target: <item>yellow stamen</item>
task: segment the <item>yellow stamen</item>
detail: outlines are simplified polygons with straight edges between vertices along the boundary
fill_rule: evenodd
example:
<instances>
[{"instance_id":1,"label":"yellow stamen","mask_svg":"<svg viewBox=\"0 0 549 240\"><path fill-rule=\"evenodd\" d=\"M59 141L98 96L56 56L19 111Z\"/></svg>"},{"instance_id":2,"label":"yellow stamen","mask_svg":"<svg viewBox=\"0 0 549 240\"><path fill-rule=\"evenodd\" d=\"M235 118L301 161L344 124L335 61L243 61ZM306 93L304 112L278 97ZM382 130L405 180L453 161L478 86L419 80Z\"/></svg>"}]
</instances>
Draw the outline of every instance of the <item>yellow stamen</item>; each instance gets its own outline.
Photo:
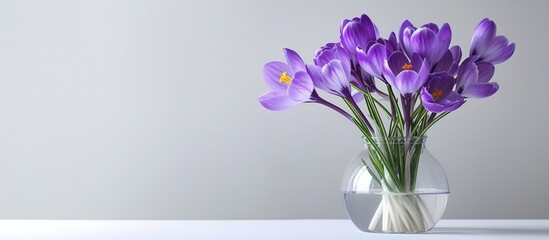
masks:
<instances>
[{"instance_id":1,"label":"yellow stamen","mask_svg":"<svg viewBox=\"0 0 549 240\"><path fill-rule=\"evenodd\" d=\"M405 63L402 68L404 70L412 70L412 68L413 66L409 64Z\"/></svg>"},{"instance_id":2,"label":"yellow stamen","mask_svg":"<svg viewBox=\"0 0 549 240\"><path fill-rule=\"evenodd\" d=\"M279 79L279 82L284 82L289 85L291 83L292 79L291 77L287 75L287 72L282 72L282 73Z\"/></svg>"},{"instance_id":3,"label":"yellow stamen","mask_svg":"<svg viewBox=\"0 0 549 240\"><path fill-rule=\"evenodd\" d=\"M443 91L439 89L436 89L434 93L432 95L435 100L444 93L443 92Z\"/></svg>"}]
</instances>

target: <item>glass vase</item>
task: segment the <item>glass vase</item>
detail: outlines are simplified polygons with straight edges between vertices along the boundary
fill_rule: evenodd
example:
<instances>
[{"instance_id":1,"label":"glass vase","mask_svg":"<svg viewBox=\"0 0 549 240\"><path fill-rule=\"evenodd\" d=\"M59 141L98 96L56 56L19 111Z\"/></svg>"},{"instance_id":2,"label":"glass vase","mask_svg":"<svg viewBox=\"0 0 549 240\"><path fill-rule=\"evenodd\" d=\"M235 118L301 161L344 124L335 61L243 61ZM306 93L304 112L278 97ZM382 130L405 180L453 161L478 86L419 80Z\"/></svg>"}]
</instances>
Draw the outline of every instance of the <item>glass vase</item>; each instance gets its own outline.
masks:
<instances>
[{"instance_id":1,"label":"glass vase","mask_svg":"<svg viewBox=\"0 0 549 240\"><path fill-rule=\"evenodd\" d=\"M426 137L411 137L407 138L375 138L365 139L364 149L349 163L345 171L342 183L342 189L346 210L353 223L361 230L367 232L400 233L411 233L424 232L432 229L441 217L445 209L449 193L449 188L445 172L439 163L425 147Z\"/></svg>"}]
</instances>

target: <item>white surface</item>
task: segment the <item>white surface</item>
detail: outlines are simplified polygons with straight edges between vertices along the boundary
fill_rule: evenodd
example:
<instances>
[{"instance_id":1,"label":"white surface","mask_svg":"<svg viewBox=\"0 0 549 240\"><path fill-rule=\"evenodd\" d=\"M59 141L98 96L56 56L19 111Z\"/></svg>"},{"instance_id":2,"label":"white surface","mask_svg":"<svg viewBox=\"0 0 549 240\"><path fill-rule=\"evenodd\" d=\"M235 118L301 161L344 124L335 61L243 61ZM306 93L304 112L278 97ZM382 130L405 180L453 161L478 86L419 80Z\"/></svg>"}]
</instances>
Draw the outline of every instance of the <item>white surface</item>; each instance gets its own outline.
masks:
<instances>
[{"instance_id":1,"label":"white surface","mask_svg":"<svg viewBox=\"0 0 549 240\"><path fill-rule=\"evenodd\" d=\"M314 0L178 0L0 0L0 219L237 219L346 218L339 184L346 164L362 148L359 133L352 124L325 107L306 105L284 112L271 112L261 107L256 98L269 89L262 80L262 66L270 60L284 61L282 47L294 48L309 64L316 49L328 42L339 40L339 25L343 19L368 13L385 37L407 18L417 25L429 22L450 23L453 35L452 44L462 44L466 53L474 27L483 17L491 17L498 25L498 34L504 34L517 45L515 54L509 61L498 66L494 79L501 87L493 98L470 101L431 129L427 146L447 171L451 192L444 218L549 218L549 180L547 154L549 113L547 104L549 40L549 1L485 0L442 1L438 0Z\"/></svg>"},{"instance_id":2,"label":"white surface","mask_svg":"<svg viewBox=\"0 0 549 240\"><path fill-rule=\"evenodd\" d=\"M21 240L43 240L47 239L64 240L72 239L87 240L95 240L122 239L127 240L156 239L160 240L183 239L193 240L210 239L229 240L233 239L244 240L276 240L304 240L309 239L324 240L403 239L472 239L549 239L549 220L441 220L435 229L427 233L417 234L377 234L361 232L348 220L250 220L204 221L124 220L110 221L96 220L0 220L0 239Z\"/></svg>"}]
</instances>

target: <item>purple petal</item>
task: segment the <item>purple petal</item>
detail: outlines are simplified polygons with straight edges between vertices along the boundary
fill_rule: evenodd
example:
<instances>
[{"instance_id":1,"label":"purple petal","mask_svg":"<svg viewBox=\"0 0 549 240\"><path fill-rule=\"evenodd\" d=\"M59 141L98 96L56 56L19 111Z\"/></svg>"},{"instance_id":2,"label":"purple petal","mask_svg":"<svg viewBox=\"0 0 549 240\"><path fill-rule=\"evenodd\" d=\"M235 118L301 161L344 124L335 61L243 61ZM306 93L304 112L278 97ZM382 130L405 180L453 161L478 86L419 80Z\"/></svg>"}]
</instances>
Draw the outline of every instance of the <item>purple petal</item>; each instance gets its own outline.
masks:
<instances>
[{"instance_id":1,"label":"purple petal","mask_svg":"<svg viewBox=\"0 0 549 240\"><path fill-rule=\"evenodd\" d=\"M350 93L349 86L350 82L349 75L350 73L345 71L340 61L335 59L326 64L322 69L322 73L325 78L325 83L328 88L336 92L346 96Z\"/></svg>"},{"instance_id":2,"label":"purple petal","mask_svg":"<svg viewBox=\"0 0 549 240\"><path fill-rule=\"evenodd\" d=\"M504 62L510 58L513 54L515 49L515 44L513 43L507 45L508 42L506 38L502 36L495 37L496 41L494 45L493 44L494 47L489 48L488 52L495 52L482 59L485 61L490 62L494 64L498 64ZM504 39L504 41L499 39L500 37ZM501 44L502 45L497 45L497 44Z\"/></svg>"},{"instance_id":3,"label":"purple petal","mask_svg":"<svg viewBox=\"0 0 549 240\"><path fill-rule=\"evenodd\" d=\"M461 61L462 56L462 52L460 47L456 45L457 46L453 46L449 49L452 53L453 59L454 61L450 68L448 69L448 73L452 75L455 75L457 71L459 66L459 62Z\"/></svg>"},{"instance_id":4,"label":"purple petal","mask_svg":"<svg viewBox=\"0 0 549 240\"><path fill-rule=\"evenodd\" d=\"M387 49L383 44L376 43L369 49L367 54L359 47L357 47L357 60L360 66L369 74L373 76L380 77L382 73L382 68L387 56Z\"/></svg>"},{"instance_id":5,"label":"purple petal","mask_svg":"<svg viewBox=\"0 0 549 240\"><path fill-rule=\"evenodd\" d=\"M418 53L421 56L428 59L429 63L434 64L439 59L436 59L439 54L440 44L436 34L432 30L428 28L420 28L413 33L410 39L410 45L412 52Z\"/></svg>"},{"instance_id":6,"label":"purple petal","mask_svg":"<svg viewBox=\"0 0 549 240\"><path fill-rule=\"evenodd\" d=\"M408 59L405 54L399 51L397 51L390 55L387 61L389 69L390 69L393 75L397 75L399 73L404 69L401 68L405 65L403 64L408 64L410 63Z\"/></svg>"},{"instance_id":7,"label":"purple petal","mask_svg":"<svg viewBox=\"0 0 549 240\"><path fill-rule=\"evenodd\" d=\"M455 92L451 92L441 103L446 106L446 107L445 111L448 112L454 111L455 110L462 106L464 102L465 102L463 97L459 94Z\"/></svg>"},{"instance_id":8,"label":"purple petal","mask_svg":"<svg viewBox=\"0 0 549 240\"><path fill-rule=\"evenodd\" d=\"M348 19L344 19L341 25L340 26L340 33L342 33L345 26L350 22L352 21Z\"/></svg>"},{"instance_id":9,"label":"purple petal","mask_svg":"<svg viewBox=\"0 0 549 240\"><path fill-rule=\"evenodd\" d=\"M438 26L434 23L426 23L428 24L424 24L424 25L420 27L424 28L423 27L431 29L433 32L438 33L439 31L439 30Z\"/></svg>"},{"instance_id":10,"label":"purple petal","mask_svg":"<svg viewBox=\"0 0 549 240\"><path fill-rule=\"evenodd\" d=\"M482 52L485 52L490 40L496 36L497 29L495 23L489 19L485 18L477 25L474 31L472 39L471 46L470 55L476 55Z\"/></svg>"},{"instance_id":11,"label":"purple petal","mask_svg":"<svg viewBox=\"0 0 549 240\"><path fill-rule=\"evenodd\" d=\"M404 95L414 93L420 88L422 84L421 84L417 81L418 79L418 75L415 71L411 70L404 70L396 76L394 83L395 83L395 88L399 90L400 93Z\"/></svg>"},{"instance_id":12,"label":"purple petal","mask_svg":"<svg viewBox=\"0 0 549 240\"><path fill-rule=\"evenodd\" d=\"M349 75L351 71L351 65L350 67L351 62L351 58L343 48L339 46L337 46L336 50L337 56L342 67L345 74ZM353 56L356 50L356 46L354 50L353 48Z\"/></svg>"},{"instance_id":13,"label":"purple petal","mask_svg":"<svg viewBox=\"0 0 549 240\"><path fill-rule=\"evenodd\" d=\"M437 36L439 43L439 48L437 52L439 54L429 63L433 64L439 61L439 60L448 49L450 45L452 35L450 26L446 23L445 22L441 28L437 35Z\"/></svg>"},{"instance_id":14,"label":"purple petal","mask_svg":"<svg viewBox=\"0 0 549 240\"><path fill-rule=\"evenodd\" d=\"M505 36L496 36L496 26L494 22L488 19L483 19L477 26L473 35L472 44L471 48L470 55L475 55L479 56L479 61L488 62L495 64L501 63L505 61L511 57L514 52L515 47L514 43L510 44Z\"/></svg>"},{"instance_id":15,"label":"purple petal","mask_svg":"<svg viewBox=\"0 0 549 240\"><path fill-rule=\"evenodd\" d=\"M480 58L479 60L487 62L491 62L495 63L495 61L503 62L507 59L500 59L506 50L508 45L508 40L503 36L496 36L496 37L492 39L492 40L483 52L479 52Z\"/></svg>"},{"instance_id":16,"label":"purple petal","mask_svg":"<svg viewBox=\"0 0 549 240\"><path fill-rule=\"evenodd\" d=\"M423 94L422 96L422 101L424 108L431 112L436 113L438 113L445 112L447 108L448 107L442 104L443 103L430 102L423 99Z\"/></svg>"},{"instance_id":17,"label":"purple petal","mask_svg":"<svg viewBox=\"0 0 549 240\"><path fill-rule=\"evenodd\" d=\"M448 72L454 63L454 59L451 51L449 50L446 51L446 52L436 65L433 72L437 73L438 72Z\"/></svg>"},{"instance_id":18,"label":"purple petal","mask_svg":"<svg viewBox=\"0 0 549 240\"><path fill-rule=\"evenodd\" d=\"M373 22L366 14L362 14L360 18L360 23L362 26L364 33L365 36L366 34L366 39L369 41L374 41L378 38L379 34L379 32L377 28Z\"/></svg>"},{"instance_id":19,"label":"purple petal","mask_svg":"<svg viewBox=\"0 0 549 240\"><path fill-rule=\"evenodd\" d=\"M327 92L333 93L335 92L331 92L331 91L326 84L326 81L322 73L321 67L315 65L311 65L307 64L306 67L307 72L311 78L313 82L314 86Z\"/></svg>"},{"instance_id":20,"label":"purple petal","mask_svg":"<svg viewBox=\"0 0 549 240\"><path fill-rule=\"evenodd\" d=\"M371 41L375 41L378 37L379 33L378 30L371 20L367 15L363 14L360 19L356 18L350 21L344 21L340 28L341 42L344 47L348 53L354 54L356 46L366 47L366 44Z\"/></svg>"},{"instance_id":21,"label":"purple petal","mask_svg":"<svg viewBox=\"0 0 549 240\"><path fill-rule=\"evenodd\" d=\"M466 66L470 63L474 63L478 61L478 56L470 56L465 59L464 60L461 64L460 67L462 66Z\"/></svg>"},{"instance_id":22,"label":"purple petal","mask_svg":"<svg viewBox=\"0 0 549 240\"><path fill-rule=\"evenodd\" d=\"M495 68L493 64L485 62L479 62L477 63L476 63L478 70L478 78L477 82L480 83L489 82L489 80L493 77L495 70Z\"/></svg>"},{"instance_id":23,"label":"purple petal","mask_svg":"<svg viewBox=\"0 0 549 240\"><path fill-rule=\"evenodd\" d=\"M356 46L361 45L361 42L365 41L361 38L362 34L360 30L359 23L356 21L351 21L344 24L346 25L341 28L341 35L340 39L343 46L348 50L356 48Z\"/></svg>"},{"instance_id":24,"label":"purple petal","mask_svg":"<svg viewBox=\"0 0 549 240\"><path fill-rule=\"evenodd\" d=\"M285 93L288 86L285 82L280 82L280 78L283 72L287 72L288 76L289 75L291 70L287 64L280 62L274 61L268 63L264 65L263 72L264 80L267 85L273 90L279 92Z\"/></svg>"},{"instance_id":25,"label":"purple petal","mask_svg":"<svg viewBox=\"0 0 549 240\"><path fill-rule=\"evenodd\" d=\"M497 83L493 82L490 82L486 83L482 83L470 85L465 88L461 94L462 96L470 98L485 98L490 96L494 94L499 89L499 85Z\"/></svg>"},{"instance_id":26,"label":"purple petal","mask_svg":"<svg viewBox=\"0 0 549 240\"><path fill-rule=\"evenodd\" d=\"M385 45L391 53L399 50L396 36L397 35L393 32L392 31L388 38Z\"/></svg>"},{"instance_id":27,"label":"purple petal","mask_svg":"<svg viewBox=\"0 0 549 240\"><path fill-rule=\"evenodd\" d=\"M399 32L398 41L401 45L401 47L405 52L409 57L411 55L409 43L410 43L410 38L412 34L416 29L410 21L406 20L401 24L401 26Z\"/></svg>"},{"instance_id":28,"label":"purple petal","mask_svg":"<svg viewBox=\"0 0 549 240\"><path fill-rule=\"evenodd\" d=\"M417 72L419 72L424 61L420 55L416 53L413 53L410 60L411 60L412 69Z\"/></svg>"},{"instance_id":29,"label":"purple petal","mask_svg":"<svg viewBox=\"0 0 549 240\"><path fill-rule=\"evenodd\" d=\"M402 43L403 49L407 56L411 56L413 52L412 47L411 37L413 34L415 30L411 28L406 28L403 33L403 41Z\"/></svg>"},{"instance_id":30,"label":"purple petal","mask_svg":"<svg viewBox=\"0 0 549 240\"><path fill-rule=\"evenodd\" d=\"M300 56L293 50L286 48L284 48L284 53L286 57L287 62L292 72L290 73L294 74L300 71L306 71L304 62Z\"/></svg>"},{"instance_id":31,"label":"purple petal","mask_svg":"<svg viewBox=\"0 0 549 240\"><path fill-rule=\"evenodd\" d=\"M440 101L435 101L431 94L427 90L426 88L422 88L421 92L421 96L422 102L424 107L431 112L437 113L446 112L450 112L455 110L461 106L464 102L463 97L455 92L450 92L445 98L439 97Z\"/></svg>"},{"instance_id":32,"label":"purple petal","mask_svg":"<svg viewBox=\"0 0 549 240\"><path fill-rule=\"evenodd\" d=\"M459 66L458 63L453 63L451 67L450 68L449 70L448 68L448 74L450 74L454 76L455 75L457 71Z\"/></svg>"},{"instance_id":33,"label":"purple petal","mask_svg":"<svg viewBox=\"0 0 549 240\"><path fill-rule=\"evenodd\" d=\"M462 57L462 52L460 46L456 45L457 46L453 46L449 49L452 53L454 59L454 63L455 62L459 63Z\"/></svg>"},{"instance_id":34,"label":"purple petal","mask_svg":"<svg viewBox=\"0 0 549 240\"><path fill-rule=\"evenodd\" d=\"M371 61L368 57L365 51L359 46L357 46L356 49L356 53L357 61L362 68L362 66L363 65L369 65L370 61ZM366 68L364 67L363 67L364 70ZM367 66L368 68L370 67L368 66Z\"/></svg>"},{"instance_id":35,"label":"purple petal","mask_svg":"<svg viewBox=\"0 0 549 240\"><path fill-rule=\"evenodd\" d=\"M321 67L323 66L333 59L337 58L335 55L334 51L327 49L329 48L328 45L332 45L334 43L330 43L326 46L322 47L318 50L317 51L313 60L315 64Z\"/></svg>"},{"instance_id":36,"label":"purple petal","mask_svg":"<svg viewBox=\"0 0 549 240\"><path fill-rule=\"evenodd\" d=\"M388 83L392 86L395 86L395 75L391 69L391 68L388 61L385 61L384 65L383 66L383 75Z\"/></svg>"},{"instance_id":37,"label":"purple petal","mask_svg":"<svg viewBox=\"0 0 549 240\"><path fill-rule=\"evenodd\" d=\"M462 93L462 91L470 85L475 84L478 82L478 76L479 72L477 67L475 63L470 61L469 62L470 58L468 58L462 64L459 68L458 70L457 77L457 89L458 93Z\"/></svg>"},{"instance_id":38,"label":"purple petal","mask_svg":"<svg viewBox=\"0 0 549 240\"><path fill-rule=\"evenodd\" d=\"M302 102L310 100L312 92L314 89L314 85L312 80L306 72L300 71L295 74L294 78L289 85L287 94L292 100Z\"/></svg>"},{"instance_id":39,"label":"purple petal","mask_svg":"<svg viewBox=\"0 0 549 240\"><path fill-rule=\"evenodd\" d=\"M447 95L451 93L454 86L454 78L450 75L441 75L439 76L435 76L431 78L427 85L427 89L429 93L433 93L437 91L438 90L442 91L442 94L438 96L438 99L446 98Z\"/></svg>"},{"instance_id":40,"label":"purple petal","mask_svg":"<svg viewBox=\"0 0 549 240\"><path fill-rule=\"evenodd\" d=\"M412 23L408 20L405 20L401 25L400 29L399 30L398 42L401 43L403 43L403 39L404 37L403 32L404 34L405 29L410 28L415 29L415 28Z\"/></svg>"},{"instance_id":41,"label":"purple petal","mask_svg":"<svg viewBox=\"0 0 549 240\"><path fill-rule=\"evenodd\" d=\"M512 43L508 45L504 52L500 57L501 61L498 61L492 63L497 64L507 60L508 59L514 54L515 48L515 43Z\"/></svg>"},{"instance_id":42,"label":"purple petal","mask_svg":"<svg viewBox=\"0 0 549 240\"><path fill-rule=\"evenodd\" d=\"M433 103L435 101L433 97L429 91L427 87L423 87L421 88L421 92L420 94L423 102L429 102Z\"/></svg>"},{"instance_id":43,"label":"purple petal","mask_svg":"<svg viewBox=\"0 0 549 240\"><path fill-rule=\"evenodd\" d=\"M424 85L428 78L430 70L430 67L427 61L428 60L424 60L418 73L417 79L416 80L418 85L415 91L414 92L418 90L422 85Z\"/></svg>"},{"instance_id":44,"label":"purple petal","mask_svg":"<svg viewBox=\"0 0 549 240\"><path fill-rule=\"evenodd\" d=\"M287 110L300 103L292 100L288 97L286 93L282 93L273 91L270 91L260 96L259 99L260 103L266 108L270 110L277 111Z\"/></svg>"},{"instance_id":45,"label":"purple petal","mask_svg":"<svg viewBox=\"0 0 549 240\"><path fill-rule=\"evenodd\" d=\"M434 99L430 93L429 93L425 87L421 89L421 98L424 108L431 112L439 113L444 111L445 107L444 105L436 103Z\"/></svg>"}]
</instances>

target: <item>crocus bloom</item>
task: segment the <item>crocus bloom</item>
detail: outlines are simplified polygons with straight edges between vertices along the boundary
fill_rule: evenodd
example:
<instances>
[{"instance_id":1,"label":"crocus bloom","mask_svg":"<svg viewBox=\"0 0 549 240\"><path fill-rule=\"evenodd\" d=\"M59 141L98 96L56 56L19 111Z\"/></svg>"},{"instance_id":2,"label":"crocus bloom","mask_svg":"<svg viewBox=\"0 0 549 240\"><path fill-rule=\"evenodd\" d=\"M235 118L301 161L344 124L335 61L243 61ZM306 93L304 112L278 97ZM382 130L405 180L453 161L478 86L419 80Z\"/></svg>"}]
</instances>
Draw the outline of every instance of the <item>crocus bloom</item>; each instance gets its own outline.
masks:
<instances>
[{"instance_id":1,"label":"crocus bloom","mask_svg":"<svg viewBox=\"0 0 549 240\"><path fill-rule=\"evenodd\" d=\"M379 43L375 43L366 51L359 46L357 46L356 53L357 61L363 70L369 74L376 77L381 78L383 71L383 65L387 58L388 51L387 47Z\"/></svg>"},{"instance_id":2,"label":"crocus bloom","mask_svg":"<svg viewBox=\"0 0 549 240\"><path fill-rule=\"evenodd\" d=\"M430 66L434 66L444 55L447 51L449 47L451 39L451 31L450 26L446 23L439 29L437 25L433 23L427 24L419 28L414 27L407 19L401 26L400 30L399 39L406 54L410 57L415 53L419 54L423 58L427 60Z\"/></svg>"},{"instance_id":3,"label":"crocus bloom","mask_svg":"<svg viewBox=\"0 0 549 240\"><path fill-rule=\"evenodd\" d=\"M427 85L422 88L421 93L421 98L423 105L428 111L436 113L445 112L450 112L455 110L461 106L464 102L464 98L459 94L453 90L455 82L455 79L450 75L446 74L444 75L435 75L428 81Z\"/></svg>"},{"instance_id":4,"label":"crocus bloom","mask_svg":"<svg viewBox=\"0 0 549 240\"><path fill-rule=\"evenodd\" d=\"M424 85L429 75L429 65L426 60L422 60L418 54L414 54L411 61L406 57L404 53L397 51L392 54L384 64L383 69L383 74L389 84L394 87L403 95L407 95L415 93Z\"/></svg>"},{"instance_id":5,"label":"crocus bloom","mask_svg":"<svg viewBox=\"0 0 549 240\"><path fill-rule=\"evenodd\" d=\"M457 73L456 84L456 89L458 93L465 97L470 98L485 98L490 96L494 94L499 89L499 85L494 82L489 82L493 75L495 70L494 65L486 62L482 62L474 63L478 60L476 56L472 56L464 60L464 61L460 66Z\"/></svg>"},{"instance_id":6,"label":"crocus bloom","mask_svg":"<svg viewBox=\"0 0 549 240\"><path fill-rule=\"evenodd\" d=\"M340 38L342 45L352 59L355 59L355 51L357 46L361 46L362 48L366 48L367 44L378 39L379 33L378 29L367 15L363 14L360 18L356 17L351 20L345 19L341 25L340 30Z\"/></svg>"},{"instance_id":7,"label":"crocus bloom","mask_svg":"<svg viewBox=\"0 0 549 240\"><path fill-rule=\"evenodd\" d=\"M340 44L333 43L329 43L317 50L314 59L315 65L306 65L306 69L314 84L314 86L327 92L338 96L347 97L351 96L357 102L363 101L363 95L356 90L351 88L350 83L353 82L360 84L356 78L352 74L351 64L352 63L348 54Z\"/></svg>"},{"instance_id":8,"label":"crocus bloom","mask_svg":"<svg viewBox=\"0 0 549 240\"><path fill-rule=\"evenodd\" d=\"M284 49L287 61L287 64L285 63L275 61L267 63L263 69L263 74L265 82L272 90L260 96L259 99L260 103L267 109L277 111L288 109L300 103L312 100L311 96L314 91L314 86L312 81L308 74L305 71L305 65L301 57L294 51L290 49Z\"/></svg>"},{"instance_id":9,"label":"crocus bloom","mask_svg":"<svg viewBox=\"0 0 549 240\"><path fill-rule=\"evenodd\" d=\"M330 60L326 59L326 63L316 60L321 64L313 65L306 64L306 69L314 84L314 86L327 92L336 95L344 97L351 97L351 91L350 82L351 76L350 61L348 56L340 46L339 49L333 53L334 58Z\"/></svg>"},{"instance_id":10,"label":"crocus bloom","mask_svg":"<svg viewBox=\"0 0 549 240\"><path fill-rule=\"evenodd\" d=\"M447 73L454 76L457 72L462 55L461 48L458 46L454 46L449 49L446 52L438 63L434 66L433 73Z\"/></svg>"},{"instance_id":11,"label":"crocus bloom","mask_svg":"<svg viewBox=\"0 0 549 240\"><path fill-rule=\"evenodd\" d=\"M350 82L353 82L364 89L366 88L371 91L376 91L377 89L375 85L373 77L368 74L362 70L360 68L356 62L351 60L351 57L347 51L343 47L340 43L329 43L317 50L313 59L314 63L321 68L333 59L337 59L342 60L349 63L351 73ZM352 89L353 97L357 102L362 101L363 96L356 90ZM324 86L320 86L321 89Z\"/></svg>"},{"instance_id":12,"label":"crocus bloom","mask_svg":"<svg viewBox=\"0 0 549 240\"><path fill-rule=\"evenodd\" d=\"M393 31L387 39L379 38L377 41L368 43L366 48L360 47L362 46L357 46L356 53L357 60L356 61L360 68L362 74L368 76L374 76L386 83L384 78L382 76L382 68L385 61L392 53L399 50L398 44L395 33ZM366 84L369 89L374 91L378 91L373 81L373 78L370 77L370 85Z\"/></svg>"},{"instance_id":13,"label":"crocus bloom","mask_svg":"<svg viewBox=\"0 0 549 240\"><path fill-rule=\"evenodd\" d=\"M343 47L342 47L340 43L328 43L324 46L323 46L317 50L313 59L314 64L320 67L322 67L332 60L335 59L340 59L345 58L350 61L349 55L345 51Z\"/></svg>"},{"instance_id":14,"label":"crocus bloom","mask_svg":"<svg viewBox=\"0 0 549 240\"><path fill-rule=\"evenodd\" d=\"M477 25L473 34L471 45L470 55L478 57L477 61L482 62L488 62L494 64L498 64L503 62L510 58L514 52L515 48L515 44L513 43L509 44L507 38L503 36L496 36L496 30L497 32L496 24L492 21L489 18L484 19Z\"/></svg>"}]
</instances>

